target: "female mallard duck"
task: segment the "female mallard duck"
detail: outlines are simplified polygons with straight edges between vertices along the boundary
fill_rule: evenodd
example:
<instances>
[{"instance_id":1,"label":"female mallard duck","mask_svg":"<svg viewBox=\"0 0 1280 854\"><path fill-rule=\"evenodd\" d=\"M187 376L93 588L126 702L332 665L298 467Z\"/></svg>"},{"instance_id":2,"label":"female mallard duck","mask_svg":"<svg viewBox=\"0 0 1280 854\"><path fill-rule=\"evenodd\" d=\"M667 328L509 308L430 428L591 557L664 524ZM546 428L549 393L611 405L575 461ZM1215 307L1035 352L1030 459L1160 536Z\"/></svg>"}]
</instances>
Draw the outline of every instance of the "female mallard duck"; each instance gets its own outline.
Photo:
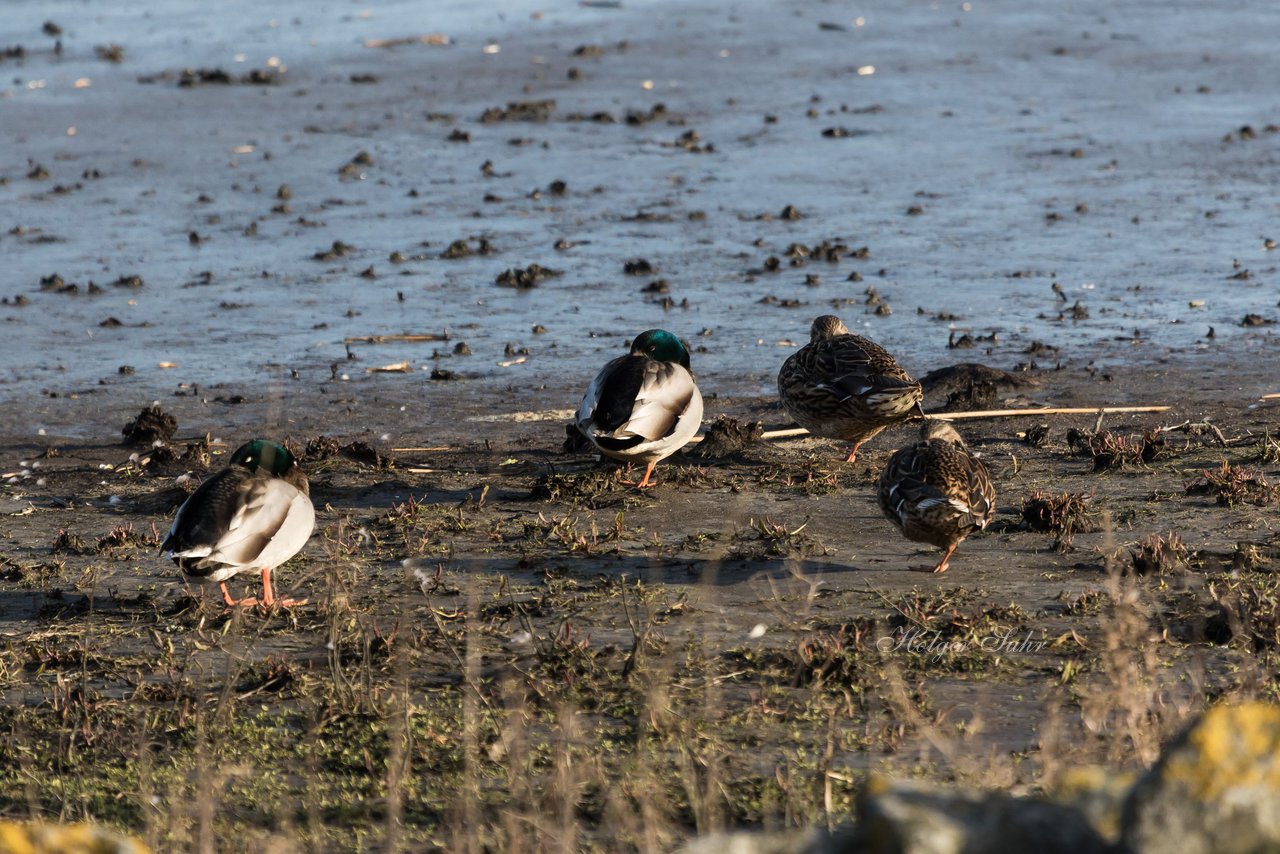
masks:
<instances>
[{"instance_id":1,"label":"female mallard duck","mask_svg":"<svg viewBox=\"0 0 1280 854\"><path fill-rule=\"evenodd\" d=\"M654 328L636 337L628 354L607 363L587 389L577 415L576 426L602 454L619 460L647 462L647 468L638 488L648 487L655 465L687 444L700 427L703 411L703 401L691 371L688 351L675 334Z\"/></svg>"},{"instance_id":2,"label":"female mallard duck","mask_svg":"<svg viewBox=\"0 0 1280 854\"><path fill-rule=\"evenodd\" d=\"M930 544L946 550L937 565L912 568L940 573L946 571L949 559L959 543L976 530L984 529L994 516L995 490L985 465L967 449L961 436L946 422L930 419L922 428L920 442L897 451L890 459L879 481L878 496L881 509L909 540Z\"/></svg>"},{"instance_id":3,"label":"female mallard duck","mask_svg":"<svg viewBox=\"0 0 1280 854\"><path fill-rule=\"evenodd\" d=\"M851 334L838 317L824 314L813 321L810 342L785 361L778 375L779 397L785 409L800 426L817 436L850 441L854 444L845 462L853 462L861 445L887 427L923 414L921 385L910 377L887 351L869 339Z\"/></svg>"},{"instance_id":4,"label":"female mallard duck","mask_svg":"<svg viewBox=\"0 0 1280 854\"><path fill-rule=\"evenodd\" d=\"M160 550L175 561L186 579L202 583L219 583L225 603L230 606L277 605L300 605L306 601L276 600L271 583L271 570L294 556L305 544L313 531L315 519L307 478L290 452L275 442L256 438L240 447L231 457L227 467L205 480L183 503ZM263 596L234 600L227 591L226 580L242 572L255 568L261 571Z\"/></svg>"}]
</instances>

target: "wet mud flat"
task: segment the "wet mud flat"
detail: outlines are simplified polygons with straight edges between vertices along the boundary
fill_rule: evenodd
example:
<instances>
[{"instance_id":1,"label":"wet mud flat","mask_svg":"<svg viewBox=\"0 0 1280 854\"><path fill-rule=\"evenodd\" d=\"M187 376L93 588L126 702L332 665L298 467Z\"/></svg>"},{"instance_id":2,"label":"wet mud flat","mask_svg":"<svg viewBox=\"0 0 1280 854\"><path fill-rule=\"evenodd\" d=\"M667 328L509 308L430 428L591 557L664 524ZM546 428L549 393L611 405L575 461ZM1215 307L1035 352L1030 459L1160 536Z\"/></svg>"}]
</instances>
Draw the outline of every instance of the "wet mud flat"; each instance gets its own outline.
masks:
<instances>
[{"instance_id":1,"label":"wet mud flat","mask_svg":"<svg viewBox=\"0 0 1280 854\"><path fill-rule=\"evenodd\" d=\"M55 757L41 784L9 797L5 810L89 815L132 829L165 848L189 845L204 833L329 850L355 848L358 836L417 847L544 845L567 834L580 848L663 847L716 826L776 826L842 819L870 772L1030 792L1051 790L1067 767L1097 761L1137 770L1152 760L1159 743L1212 700L1274 696L1280 655L1280 543L1272 521L1280 496L1280 442L1272 434L1276 407L1200 373L1130 371L1091 376L1087 371L1022 375L985 393L983 406L1194 399L1158 415L1031 417L961 424L997 481L999 515L987 533L963 543L944 576L909 571L933 555L903 540L873 504L878 469L914 431L900 427L871 442L852 466L835 443L812 439L730 445L709 441L658 466L658 487L642 492L622 484L623 470L562 449L564 418L545 410L494 422L492 401L460 395L457 411L422 421L399 408L417 392L405 376L369 380L360 400L383 403L378 415L305 385L292 394L287 418L270 399L241 402L227 433L227 404L187 395L161 401L177 432L164 448L122 445L118 431L138 413L135 401L56 399L74 424L104 424L96 437L17 434L6 424L0 586L5 730L21 746L0 768L18 793L42 755ZM301 555L277 571L279 589L311 600L291 611L229 613L215 596L187 592L155 550L191 478L220 467L249 425L269 425L302 456L318 511L317 532ZM707 416L777 424L772 397L711 399ZM927 408L962 406L966 392L939 385L926 398Z\"/></svg>"},{"instance_id":2,"label":"wet mud flat","mask_svg":"<svg viewBox=\"0 0 1280 854\"><path fill-rule=\"evenodd\" d=\"M107 3L92 20L76 5L20 6L26 29L4 32L0 110L4 349L0 355L0 729L13 747L0 762L6 813L103 819L176 851L234 838L248 850L667 848L696 831L841 821L871 771L1031 793L1051 790L1070 764L1146 765L1166 737L1211 700L1277 696L1276 479L1274 372L1276 169L1269 8L1030 4L1016 9L748 3L529 11L448 26L406 6L192 20L165 10L140 23ZM890 349L917 376L967 360L995 367L997 380L933 386L927 408L1171 404L1161 415L1032 417L961 425L996 476L999 517L987 534L964 543L942 577L906 571L931 555L900 538L872 502L877 471L912 430L885 433L850 467L834 444L808 439L681 455L659 466L654 491L631 490L614 467L563 449L566 416L592 374L642 328L663 325L689 340L708 415L779 426L773 376L816 314L833 310ZM186 490L255 434L290 441L311 476L318 532L278 582L312 603L290 612L228 614L210 597L190 596L154 552ZM121 428L154 399L178 424L165 448L121 443Z\"/></svg>"}]
</instances>

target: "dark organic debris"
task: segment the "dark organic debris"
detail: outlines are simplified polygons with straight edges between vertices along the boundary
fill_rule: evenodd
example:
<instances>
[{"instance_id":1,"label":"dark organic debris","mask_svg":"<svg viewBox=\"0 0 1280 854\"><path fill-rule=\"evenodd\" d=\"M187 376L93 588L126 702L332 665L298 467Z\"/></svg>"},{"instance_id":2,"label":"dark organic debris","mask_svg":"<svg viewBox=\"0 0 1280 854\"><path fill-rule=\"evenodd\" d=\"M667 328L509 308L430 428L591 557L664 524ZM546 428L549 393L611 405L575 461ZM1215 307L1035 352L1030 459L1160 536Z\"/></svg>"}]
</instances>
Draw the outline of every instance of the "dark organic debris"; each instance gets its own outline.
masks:
<instances>
[{"instance_id":1,"label":"dark organic debris","mask_svg":"<svg viewBox=\"0 0 1280 854\"><path fill-rule=\"evenodd\" d=\"M53 554L68 553L80 555L93 554L93 548L85 543L83 539L76 535L69 532L65 529L60 529L52 545Z\"/></svg>"},{"instance_id":2,"label":"dark organic debris","mask_svg":"<svg viewBox=\"0 0 1280 854\"><path fill-rule=\"evenodd\" d=\"M185 69L179 73L177 85L183 88L191 88L207 85L273 85L279 83L284 72L273 70L255 69L236 77L220 67L212 69ZM167 74L157 75L140 78L140 82L149 83L161 79L167 79L172 76Z\"/></svg>"},{"instance_id":3,"label":"dark organic debris","mask_svg":"<svg viewBox=\"0 0 1280 854\"><path fill-rule=\"evenodd\" d=\"M318 261L329 262L348 255L355 250L354 246L347 244L340 240L335 240L329 249L318 251L313 255L313 259Z\"/></svg>"},{"instance_id":4,"label":"dark organic debris","mask_svg":"<svg viewBox=\"0 0 1280 854\"><path fill-rule=\"evenodd\" d=\"M1050 430L1049 425L1045 423L1041 423L1027 429L1021 436L1024 442L1032 447L1045 447L1048 443Z\"/></svg>"},{"instance_id":5,"label":"dark organic debris","mask_svg":"<svg viewBox=\"0 0 1280 854\"><path fill-rule=\"evenodd\" d=\"M325 459L337 455L342 447L336 439L326 435L320 435L308 441L303 456L303 461L318 460Z\"/></svg>"},{"instance_id":6,"label":"dark organic debris","mask_svg":"<svg viewBox=\"0 0 1280 854\"><path fill-rule=\"evenodd\" d=\"M689 451L690 455L703 458L720 458L738 454L750 445L761 440L763 435L763 423L759 421L744 421L721 415L709 426L702 442L696 445Z\"/></svg>"},{"instance_id":7,"label":"dark organic debris","mask_svg":"<svg viewBox=\"0 0 1280 854\"><path fill-rule=\"evenodd\" d=\"M949 393L947 400L943 407L943 411L971 411L991 408L997 399L998 389L996 384L983 380L976 380L970 379L966 384Z\"/></svg>"},{"instance_id":8,"label":"dark organic debris","mask_svg":"<svg viewBox=\"0 0 1280 854\"><path fill-rule=\"evenodd\" d=\"M566 437L562 445L562 452L566 454L582 454L594 452L594 447L584 434L580 431L575 423L565 424Z\"/></svg>"},{"instance_id":9,"label":"dark organic debris","mask_svg":"<svg viewBox=\"0 0 1280 854\"><path fill-rule=\"evenodd\" d=\"M358 462L383 470L393 468L395 464L394 458L383 454L363 441L354 441L340 448L341 455Z\"/></svg>"},{"instance_id":10,"label":"dark organic debris","mask_svg":"<svg viewBox=\"0 0 1280 854\"><path fill-rule=\"evenodd\" d=\"M1030 380L1002 370L989 367L979 363L960 363L931 371L919 380L926 394L941 391L953 391L976 385L986 384L1011 388L1017 388L1029 384Z\"/></svg>"},{"instance_id":11,"label":"dark organic debris","mask_svg":"<svg viewBox=\"0 0 1280 854\"><path fill-rule=\"evenodd\" d=\"M958 337L953 329L949 334L949 337L947 345L948 349L954 349L973 348L979 343L989 343L993 344L997 342L998 333L993 332L986 336L978 335L976 336L969 333L962 333Z\"/></svg>"},{"instance_id":12,"label":"dark organic debris","mask_svg":"<svg viewBox=\"0 0 1280 854\"><path fill-rule=\"evenodd\" d=\"M824 129L821 134L824 138L850 138L868 135L869 131L838 126Z\"/></svg>"},{"instance_id":13,"label":"dark organic debris","mask_svg":"<svg viewBox=\"0 0 1280 854\"><path fill-rule=\"evenodd\" d=\"M716 149L713 143L702 143L700 134L695 129L689 129L680 135L674 143L674 146L693 153L714 153Z\"/></svg>"},{"instance_id":14,"label":"dark organic debris","mask_svg":"<svg viewBox=\"0 0 1280 854\"><path fill-rule=\"evenodd\" d=\"M455 240L439 255L443 259L454 260L479 255L490 255L495 251L489 240L483 237L474 239L476 243L474 249L467 238Z\"/></svg>"},{"instance_id":15,"label":"dark organic debris","mask_svg":"<svg viewBox=\"0 0 1280 854\"><path fill-rule=\"evenodd\" d=\"M562 271L543 267L535 263L523 269L517 268L511 268L504 271L496 277L495 283L500 286L524 289L534 287L544 280L562 275Z\"/></svg>"},{"instance_id":16,"label":"dark organic debris","mask_svg":"<svg viewBox=\"0 0 1280 854\"><path fill-rule=\"evenodd\" d=\"M364 170L374 164L374 159L367 151L361 150L349 161L338 169L338 174L343 181L359 180L364 174Z\"/></svg>"},{"instance_id":17,"label":"dark organic debris","mask_svg":"<svg viewBox=\"0 0 1280 854\"><path fill-rule=\"evenodd\" d=\"M514 102L509 102L505 108L499 107L492 107L485 110L480 117L480 121L485 124L506 121L545 122L549 120L554 112L556 105L555 99L541 100Z\"/></svg>"},{"instance_id":18,"label":"dark organic debris","mask_svg":"<svg viewBox=\"0 0 1280 854\"><path fill-rule=\"evenodd\" d=\"M666 106L662 103L658 103L648 110L638 109L628 110L625 116L625 123L632 126L637 126L645 124L658 119L666 118L668 113Z\"/></svg>"},{"instance_id":19,"label":"dark organic debris","mask_svg":"<svg viewBox=\"0 0 1280 854\"><path fill-rule=\"evenodd\" d=\"M1110 431L1105 431L1084 437L1083 446L1093 459L1093 471L1122 468L1130 465L1146 464L1152 462L1167 452L1167 444L1160 428L1154 428L1141 436L1116 434Z\"/></svg>"},{"instance_id":20,"label":"dark organic debris","mask_svg":"<svg viewBox=\"0 0 1280 854\"><path fill-rule=\"evenodd\" d=\"M151 444L157 441L167 442L171 440L177 429L177 420L162 410L158 404L153 404L140 411L138 416L126 423L121 431L126 444Z\"/></svg>"},{"instance_id":21,"label":"dark organic debris","mask_svg":"<svg viewBox=\"0 0 1280 854\"><path fill-rule=\"evenodd\" d=\"M1069 492L1055 493L1038 489L1022 501L1021 515L1024 522L1031 530L1056 534L1055 549L1066 552L1070 549L1070 540L1073 534L1088 530L1088 514L1086 504L1088 497L1082 494Z\"/></svg>"},{"instance_id":22,"label":"dark organic debris","mask_svg":"<svg viewBox=\"0 0 1280 854\"><path fill-rule=\"evenodd\" d=\"M1161 575L1187 568L1189 553L1177 532L1169 532L1166 538L1156 534L1151 534L1138 543L1135 550L1130 550L1130 560L1132 571L1138 575Z\"/></svg>"},{"instance_id":23,"label":"dark organic debris","mask_svg":"<svg viewBox=\"0 0 1280 854\"><path fill-rule=\"evenodd\" d=\"M329 435L320 435L309 440L301 456L303 462L317 461L340 456L384 470L395 467L395 460L391 456L383 454L363 441L353 441L344 445Z\"/></svg>"},{"instance_id":24,"label":"dark organic debris","mask_svg":"<svg viewBox=\"0 0 1280 854\"><path fill-rule=\"evenodd\" d=\"M1219 468L1202 471L1200 479L1183 485L1186 494L1213 494L1218 504L1232 507L1244 504L1263 506L1275 504L1280 498L1280 486L1272 485L1261 471L1231 464L1224 459Z\"/></svg>"}]
</instances>

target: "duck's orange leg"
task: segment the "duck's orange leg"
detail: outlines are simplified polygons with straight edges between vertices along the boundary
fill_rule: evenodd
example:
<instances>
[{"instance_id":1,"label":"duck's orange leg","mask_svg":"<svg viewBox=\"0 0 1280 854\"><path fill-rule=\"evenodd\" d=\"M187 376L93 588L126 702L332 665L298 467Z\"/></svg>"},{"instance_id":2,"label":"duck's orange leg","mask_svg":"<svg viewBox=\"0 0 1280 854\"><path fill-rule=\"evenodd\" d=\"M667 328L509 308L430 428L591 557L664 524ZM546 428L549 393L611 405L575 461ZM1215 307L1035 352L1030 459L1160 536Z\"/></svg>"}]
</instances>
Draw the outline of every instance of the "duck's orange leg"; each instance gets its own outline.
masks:
<instances>
[{"instance_id":1,"label":"duck's orange leg","mask_svg":"<svg viewBox=\"0 0 1280 854\"><path fill-rule=\"evenodd\" d=\"M849 454L845 460L846 463L851 463L856 461L856 457L861 445L864 442L860 441L854 444Z\"/></svg>"},{"instance_id":2,"label":"duck's orange leg","mask_svg":"<svg viewBox=\"0 0 1280 854\"><path fill-rule=\"evenodd\" d=\"M950 558L959 544L957 543L950 546L937 564L933 566L923 565L910 567L911 571L916 571L938 573L944 573L948 568L948 563Z\"/></svg>"},{"instance_id":3,"label":"duck's orange leg","mask_svg":"<svg viewBox=\"0 0 1280 854\"><path fill-rule=\"evenodd\" d=\"M260 604L267 608L282 607L291 607L305 605L309 600L279 599L275 597L271 581L271 568L262 568L261 573L263 588L263 595L260 599L256 597L246 597L239 600L232 599L227 590L225 581L221 585L224 601L229 607L252 607Z\"/></svg>"},{"instance_id":4,"label":"duck's orange leg","mask_svg":"<svg viewBox=\"0 0 1280 854\"><path fill-rule=\"evenodd\" d=\"M636 486L641 489L650 487L654 485L650 480L653 471L656 465L656 461L648 463L644 476Z\"/></svg>"}]
</instances>

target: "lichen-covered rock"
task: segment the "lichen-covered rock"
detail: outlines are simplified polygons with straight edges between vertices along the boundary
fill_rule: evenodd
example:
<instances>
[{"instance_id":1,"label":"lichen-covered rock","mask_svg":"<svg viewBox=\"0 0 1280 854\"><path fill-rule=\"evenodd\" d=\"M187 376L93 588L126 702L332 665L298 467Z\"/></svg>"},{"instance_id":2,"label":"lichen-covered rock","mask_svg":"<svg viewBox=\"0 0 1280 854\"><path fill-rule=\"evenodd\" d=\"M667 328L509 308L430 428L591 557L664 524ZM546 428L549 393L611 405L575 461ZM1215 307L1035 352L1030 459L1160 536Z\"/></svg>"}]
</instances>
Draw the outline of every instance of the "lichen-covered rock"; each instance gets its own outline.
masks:
<instances>
[{"instance_id":1,"label":"lichen-covered rock","mask_svg":"<svg viewBox=\"0 0 1280 854\"><path fill-rule=\"evenodd\" d=\"M1123 820L1123 847L1134 854L1175 850L1185 854L1257 854L1280 851L1280 707L1262 703L1246 703L1235 707L1215 706L1166 747L1157 763L1135 785L1126 803Z\"/></svg>"},{"instance_id":2,"label":"lichen-covered rock","mask_svg":"<svg viewBox=\"0 0 1280 854\"><path fill-rule=\"evenodd\" d=\"M1125 803L1134 780L1133 774L1096 766L1084 766L1068 769L1062 774L1051 794L1053 802L1077 808L1102 837L1113 844L1119 841L1121 830L1121 820Z\"/></svg>"},{"instance_id":3,"label":"lichen-covered rock","mask_svg":"<svg viewBox=\"0 0 1280 854\"><path fill-rule=\"evenodd\" d=\"M915 786L874 782L859 800L857 825L860 847L845 849L870 854L1027 854L1103 854L1109 847L1080 811L1070 806L997 793L967 793Z\"/></svg>"},{"instance_id":4,"label":"lichen-covered rock","mask_svg":"<svg viewBox=\"0 0 1280 854\"><path fill-rule=\"evenodd\" d=\"M89 824L67 825L0 821L0 854L148 854L148 849L139 842Z\"/></svg>"}]
</instances>

